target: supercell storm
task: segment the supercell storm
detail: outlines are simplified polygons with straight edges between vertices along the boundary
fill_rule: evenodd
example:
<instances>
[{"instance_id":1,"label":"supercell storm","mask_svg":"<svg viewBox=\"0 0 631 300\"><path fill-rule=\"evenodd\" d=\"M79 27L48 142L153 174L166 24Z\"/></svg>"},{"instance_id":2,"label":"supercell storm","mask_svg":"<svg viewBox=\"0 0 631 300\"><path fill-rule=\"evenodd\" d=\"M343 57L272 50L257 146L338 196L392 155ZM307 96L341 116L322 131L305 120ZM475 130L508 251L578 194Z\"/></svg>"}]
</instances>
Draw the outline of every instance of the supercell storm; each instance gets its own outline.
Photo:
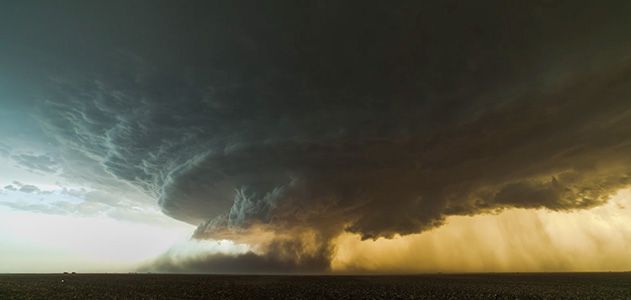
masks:
<instances>
[{"instance_id":1,"label":"supercell storm","mask_svg":"<svg viewBox=\"0 0 631 300\"><path fill-rule=\"evenodd\" d=\"M476 2L425 1L389 5L324 3L269 5L260 3L190 6L156 2L158 14L141 15L131 4L126 15L109 7L83 7L81 16L112 19L99 27L61 7L47 17L68 17L51 28L18 29L8 37L17 42L2 49L14 58L11 64L38 82L32 101L45 132L67 153L79 153L97 162L106 172L152 196L168 216L199 226L193 237L201 239L227 238L260 245L261 252L232 257L209 257L190 264L276 270L327 270L332 238L347 230L367 239L417 233L439 226L447 216L485 213L513 207L573 210L601 205L614 192L631 183L631 110L629 105L631 70L631 24L625 20L630 8L627 3L605 9L570 3L535 1L483 5ZM96 32L107 38L81 43L75 38ZM57 30L61 38L54 40L46 37L46 30ZM156 27L171 34L157 37L150 33ZM37 51L43 44L55 49L45 54ZM43 66L55 66L55 74L43 72Z\"/></svg>"}]
</instances>

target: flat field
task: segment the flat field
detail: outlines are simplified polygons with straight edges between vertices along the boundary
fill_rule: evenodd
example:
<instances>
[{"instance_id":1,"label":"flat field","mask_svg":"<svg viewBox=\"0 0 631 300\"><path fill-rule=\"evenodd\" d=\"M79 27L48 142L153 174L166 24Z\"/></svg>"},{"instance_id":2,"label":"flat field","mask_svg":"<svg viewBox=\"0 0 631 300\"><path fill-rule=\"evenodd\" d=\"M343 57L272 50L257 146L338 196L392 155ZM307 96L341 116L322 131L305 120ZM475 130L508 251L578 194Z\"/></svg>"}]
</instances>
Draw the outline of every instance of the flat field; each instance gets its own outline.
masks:
<instances>
[{"instance_id":1,"label":"flat field","mask_svg":"<svg viewBox=\"0 0 631 300\"><path fill-rule=\"evenodd\" d=\"M0 299L631 299L631 273L553 273L443 274L403 276L278 276L258 275L254 276L226 275L177 275L155 274L79 274L75 275L53 274L10 274L0 275Z\"/></svg>"}]
</instances>

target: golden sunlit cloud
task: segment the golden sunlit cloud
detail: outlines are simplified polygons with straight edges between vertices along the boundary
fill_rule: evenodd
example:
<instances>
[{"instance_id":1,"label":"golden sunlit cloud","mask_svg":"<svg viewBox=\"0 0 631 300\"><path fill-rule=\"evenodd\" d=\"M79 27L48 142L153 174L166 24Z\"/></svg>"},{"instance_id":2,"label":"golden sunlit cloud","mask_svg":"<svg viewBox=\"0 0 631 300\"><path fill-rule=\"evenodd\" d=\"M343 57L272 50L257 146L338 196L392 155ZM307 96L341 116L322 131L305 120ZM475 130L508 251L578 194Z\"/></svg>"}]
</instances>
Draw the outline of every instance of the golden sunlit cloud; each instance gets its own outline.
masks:
<instances>
[{"instance_id":1,"label":"golden sunlit cloud","mask_svg":"<svg viewBox=\"0 0 631 300\"><path fill-rule=\"evenodd\" d=\"M457 216L449 217L446 225L420 234L398 236L392 239L362 240L358 235L347 233L335 239L336 251L332 261L332 270L339 272L408 273L413 272L527 272L552 271L631 271L631 189L620 192L605 205L586 210L559 212L544 210L508 209L496 215Z\"/></svg>"}]
</instances>

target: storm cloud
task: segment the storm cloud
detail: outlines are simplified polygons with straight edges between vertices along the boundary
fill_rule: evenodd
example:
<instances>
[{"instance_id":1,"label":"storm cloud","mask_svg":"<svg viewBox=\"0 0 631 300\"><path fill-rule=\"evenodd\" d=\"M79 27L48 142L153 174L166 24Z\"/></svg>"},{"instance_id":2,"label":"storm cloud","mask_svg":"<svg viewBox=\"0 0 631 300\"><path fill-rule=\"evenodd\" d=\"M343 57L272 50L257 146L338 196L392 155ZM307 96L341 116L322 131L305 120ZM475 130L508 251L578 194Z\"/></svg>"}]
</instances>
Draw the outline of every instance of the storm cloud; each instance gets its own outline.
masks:
<instances>
[{"instance_id":1,"label":"storm cloud","mask_svg":"<svg viewBox=\"0 0 631 300\"><path fill-rule=\"evenodd\" d=\"M489 1L485 2L427 1L404 3L311 3L239 4L151 2L148 14L140 4L72 4L40 13L56 22L49 24L55 34L44 38L45 29L32 24L15 8L15 31L4 33L17 42L2 49L20 75L28 74L37 88L32 100L42 127L60 146L96 161L108 173L154 197L167 215L198 226L194 238L226 238L251 242L250 230L263 230L283 237L262 243L260 252L232 256L214 255L175 266L165 257L156 264L167 270L300 270L327 270L332 238L347 230L367 239L417 233L440 226L447 216L486 213L514 207L563 211L588 208L604 204L614 192L631 184L631 47L628 3L582 4L577 1ZM47 167L51 161L34 159L35 168ZM309 250L304 250L302 235L311 236ZM299 232L295 240L286 237L287 232ZM52 51L39 53L44 45Z\"/></svg>"}]
</instances>

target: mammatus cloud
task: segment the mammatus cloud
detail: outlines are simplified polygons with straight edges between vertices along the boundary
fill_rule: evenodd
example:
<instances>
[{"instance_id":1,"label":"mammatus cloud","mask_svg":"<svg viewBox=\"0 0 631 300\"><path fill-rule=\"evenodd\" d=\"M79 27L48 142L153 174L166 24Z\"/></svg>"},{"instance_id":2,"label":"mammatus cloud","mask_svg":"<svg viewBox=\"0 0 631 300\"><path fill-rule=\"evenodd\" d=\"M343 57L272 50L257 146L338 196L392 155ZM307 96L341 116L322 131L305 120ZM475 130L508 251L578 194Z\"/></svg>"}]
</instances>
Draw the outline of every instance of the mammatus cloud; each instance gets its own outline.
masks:
<instances>
[{"instance_id":1,"label":"mammatus cloud","mask_svg":"<svg viewBox=\"0 0 631 300\"><path fill-rule=\"evenodd\" d=\"M166 46L149 38L131 44L117 53L87 52L94 57L87 66L69 66L66 73L57 72L42 91L37 107L42 126L59 144L98 163L108 173L156 198L166 214L198 226L194 238L226 238L258 245L258 252L227 256L202 257L174 266L167 257L157 261L157 269L178 270L327 270L334 237L346 231L368 239L417 233L440 226L447 217L494 212L511 207L568 211L598 206L631 181L630 65L628 35L631 30L624 17L629 5L585 6L574 3L551 4L532 2L517 5L428 3L388 6L315 5L306 10L294 6L259 8L215 7L211 14L229 17L202 17L186 9L171 17L183 21L169 30L179 37ZM252 231L272 232L269 240L255 240ZM200 39L190 33L192 29L204 36ZM99 57L109 63L95 63Z\"/></svg>"}]
</instances>

